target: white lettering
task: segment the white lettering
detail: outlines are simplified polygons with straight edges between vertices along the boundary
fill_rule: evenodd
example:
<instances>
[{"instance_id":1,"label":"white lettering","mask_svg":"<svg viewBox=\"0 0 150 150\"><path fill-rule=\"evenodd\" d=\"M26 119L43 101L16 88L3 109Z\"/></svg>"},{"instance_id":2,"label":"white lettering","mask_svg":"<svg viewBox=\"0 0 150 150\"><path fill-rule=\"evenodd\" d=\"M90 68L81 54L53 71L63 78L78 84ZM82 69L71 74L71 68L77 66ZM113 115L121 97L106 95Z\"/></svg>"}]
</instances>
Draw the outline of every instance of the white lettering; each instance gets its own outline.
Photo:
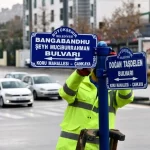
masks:
<instances>
[{"instance_id":1,"label":"white lettering","mask_svg":"<svg viewBox=\"0 0 150 150\"><path fill-rule=\"evenodd\" d=\"M36 61L36 65L42 65L40 66L44 65L47 65L47 61Z\"/></svg>"},{"instance_id":2,"label":"white lettering","mask_svg":"<svg viewBox=\"0 0 150 150\"><path fill-rule=\"evenodd\" d=\"M118 71L118 76L133 76L134 75L134 71L132 70L128 71Z\"/></svg>"},{"instance_id":3,"label":"white lettering","mask_svg":"<svg viewBox=\"0 0 150 150\"><path fill-rule=\"evenodd\" d=\"M116 61L112 62L109 62L109 68L122 68L122 62L120 61Z\"/></svg>"},{"instance_id":4,"label":"white lettering","mask_svg":"<svg viewBox=\"0 0 150 150\"><path fill-rule=\"evenodd\" d=\"M134 82L136 83L132 83L133 88L134 87L143 86L143 82Z\"/></svg>"},{"instance_id":5,"label":"white lettering","mask_svg":"<svg viewBox=\"0 0 150 150\"><path fill-rule=\"evenodd\" d=\"M74 65L77 66L91 66L91 63L89 62L74 62Z\"/></svg>"},{"instance_id":6,"label":"white lettering","mask_svg":"<svg viewBox=\"0 0 150 150\"><path fill-rule=\"evenodd\" d=\"M143 66L143 61L140 59L136 60L127 60L123 61L124 67L138 67Z\"/></svg>"}]
</instances>

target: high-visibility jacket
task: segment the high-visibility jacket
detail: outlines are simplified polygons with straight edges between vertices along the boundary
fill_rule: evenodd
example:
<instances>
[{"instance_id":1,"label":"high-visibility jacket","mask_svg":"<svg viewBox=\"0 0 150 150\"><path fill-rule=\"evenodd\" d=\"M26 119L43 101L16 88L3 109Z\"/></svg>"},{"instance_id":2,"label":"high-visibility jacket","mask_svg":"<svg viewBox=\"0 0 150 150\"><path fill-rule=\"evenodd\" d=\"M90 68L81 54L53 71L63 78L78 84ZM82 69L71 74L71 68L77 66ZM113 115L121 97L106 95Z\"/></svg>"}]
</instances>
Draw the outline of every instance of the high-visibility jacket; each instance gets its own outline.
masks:
<instances>
[{"instance_id":1,"label":"high-visibility jacket","mask_svg":"<svg viewBox=\"0 0 150 150\"><path fill-rule=\"evenodd\" d=\"M75 70L66 81L64 85L59 91L60 96L67 101L68 105L65 111L63 120L60 126L61 126L61 133L57 143L56 150L75 150L76 147L79 134L82 129L97 129L99 128L98 113L98 95L97 97L98 92L96 86L90 81L90 77L89 76L85 77L80 76ZM132 90L128 89L130 90L124 90L108 91L109 114L109 129L114 129L115 123L115 118L117 109L122 107L127 104L133 101L133 97L134 97ZM96 139L91 143L90 141L87 141L85 150L98 150L99 146L98 141L100 140Z\"/></svg>"}]
</instances>

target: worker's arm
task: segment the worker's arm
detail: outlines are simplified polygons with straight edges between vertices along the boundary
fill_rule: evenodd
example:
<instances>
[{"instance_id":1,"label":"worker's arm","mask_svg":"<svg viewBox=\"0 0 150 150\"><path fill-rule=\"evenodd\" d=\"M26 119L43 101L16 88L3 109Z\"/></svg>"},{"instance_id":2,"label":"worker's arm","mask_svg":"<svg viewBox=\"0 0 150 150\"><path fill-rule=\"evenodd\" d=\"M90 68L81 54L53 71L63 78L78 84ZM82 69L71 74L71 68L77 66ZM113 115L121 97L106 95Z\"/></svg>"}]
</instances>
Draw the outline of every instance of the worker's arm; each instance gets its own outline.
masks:
<instances>
[{"instance_id":1,"label":"worker's arm","mask_svg":"<svg viewBox=\"0 0 150 150\"><path fill-rule=\"evenodd\" d=\"M89 75L90 73L90 71L84 70L75 70L69 77L66 81L62 88L59 89L59 95L64 99L70 104L74 102L76 95L77 92L80 84L83 80L85 76Z\"/></svg>"},{"instance_id":2,"label":"worker's arm","mask_svg":"<svg viewBox=\"0 0 150 150\"><path fill-rule=\"evenodd\" d=\"M117 90L115 93L115 99L116 97L114 104L116 108L120 108L127 104L132 102L134 99L134 94L132 90L128 89L126 90Z\"/></svg>"}]
</instances>

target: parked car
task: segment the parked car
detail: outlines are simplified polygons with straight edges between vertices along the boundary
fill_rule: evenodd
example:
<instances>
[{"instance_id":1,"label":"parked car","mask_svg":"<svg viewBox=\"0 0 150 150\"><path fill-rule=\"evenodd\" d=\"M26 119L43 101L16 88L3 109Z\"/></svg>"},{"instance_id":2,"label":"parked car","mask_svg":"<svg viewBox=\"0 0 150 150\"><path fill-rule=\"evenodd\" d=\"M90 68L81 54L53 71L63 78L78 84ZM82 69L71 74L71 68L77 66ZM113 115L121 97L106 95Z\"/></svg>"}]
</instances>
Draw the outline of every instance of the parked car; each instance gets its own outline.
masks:
<instances>
[{"instance_id":1,"label":"parked car","mask_svg":"<svg viewBox=\"0 0 150 150\"><path fill-rule=\"evenodd\" d=\"M45 97L58 97L58 99L62 99L61 98L59 95L58 91L61 86L61 85L54 80L50 75L44 74L34 74L30 75L27 75L23 77L22 81L27 84L28 84L30 90L33 92L34 100L39 98L40 97L44 98Z\"/></svg>"},{"instance_id":2,"label":"parked car","mask_svg":"<svg viewBox=\"0 0 150 150\"><path fill-rule=\"evenodd\" d=\"M11 78L3 78L1 79L0 80L0 106L3 107L6 105L19 105L26 104L27 106L32 107L34 99L33 101L33 95L32 93L26 86L23 82L17 79Z\"/></svg>"},{"instance_id":3,"label":"parked car","mask_svg":"<svg viewBox=\"0 0 150 150\"><path fill-rule=\"evenodd\" d=\"M23 72L9 72L11 73L7 73L5 76L5 78L15 78L21 80L22 80L23 77L29 73Z\"/></svg>"},{"instance_id":4,"label":"parked car","mask_svg":"<svg viewBox=\"0 0 150 150\"><path fill-rule=\"evenodd\" d=\"M140 100L144 100L149 101L150 99L150 85L147 85L149 86L145 89L136 89L132 90L134 91L134 96L135 98L134 99L135 101Z\"/></svg>"}]
</instances>

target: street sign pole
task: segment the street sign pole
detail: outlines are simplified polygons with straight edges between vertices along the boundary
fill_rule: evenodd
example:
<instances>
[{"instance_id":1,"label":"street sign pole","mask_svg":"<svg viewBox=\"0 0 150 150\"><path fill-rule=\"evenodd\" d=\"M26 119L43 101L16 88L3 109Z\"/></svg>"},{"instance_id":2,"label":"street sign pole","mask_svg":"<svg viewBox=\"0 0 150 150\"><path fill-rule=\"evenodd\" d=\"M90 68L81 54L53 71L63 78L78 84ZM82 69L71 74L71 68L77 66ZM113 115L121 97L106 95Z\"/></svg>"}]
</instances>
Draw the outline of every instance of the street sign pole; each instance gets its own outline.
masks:
<instances>
[{"instance_id":1,"label":"street sign pole","mask_svg":"<svg viewBox=\"0 0 150 150\"><path fill-rule=\"evenodd\" d=\"M99 108L99 135L100 150L109 150L109 130L108 107L108 91L106 85L106 80L105 63L106 58L109 54L110 50L110 48L106 46L108 45L105 43L99 42L97 46L97 62L96 71L96 75L98 78L98 90Z\"/></svg>"}]
</instances>

